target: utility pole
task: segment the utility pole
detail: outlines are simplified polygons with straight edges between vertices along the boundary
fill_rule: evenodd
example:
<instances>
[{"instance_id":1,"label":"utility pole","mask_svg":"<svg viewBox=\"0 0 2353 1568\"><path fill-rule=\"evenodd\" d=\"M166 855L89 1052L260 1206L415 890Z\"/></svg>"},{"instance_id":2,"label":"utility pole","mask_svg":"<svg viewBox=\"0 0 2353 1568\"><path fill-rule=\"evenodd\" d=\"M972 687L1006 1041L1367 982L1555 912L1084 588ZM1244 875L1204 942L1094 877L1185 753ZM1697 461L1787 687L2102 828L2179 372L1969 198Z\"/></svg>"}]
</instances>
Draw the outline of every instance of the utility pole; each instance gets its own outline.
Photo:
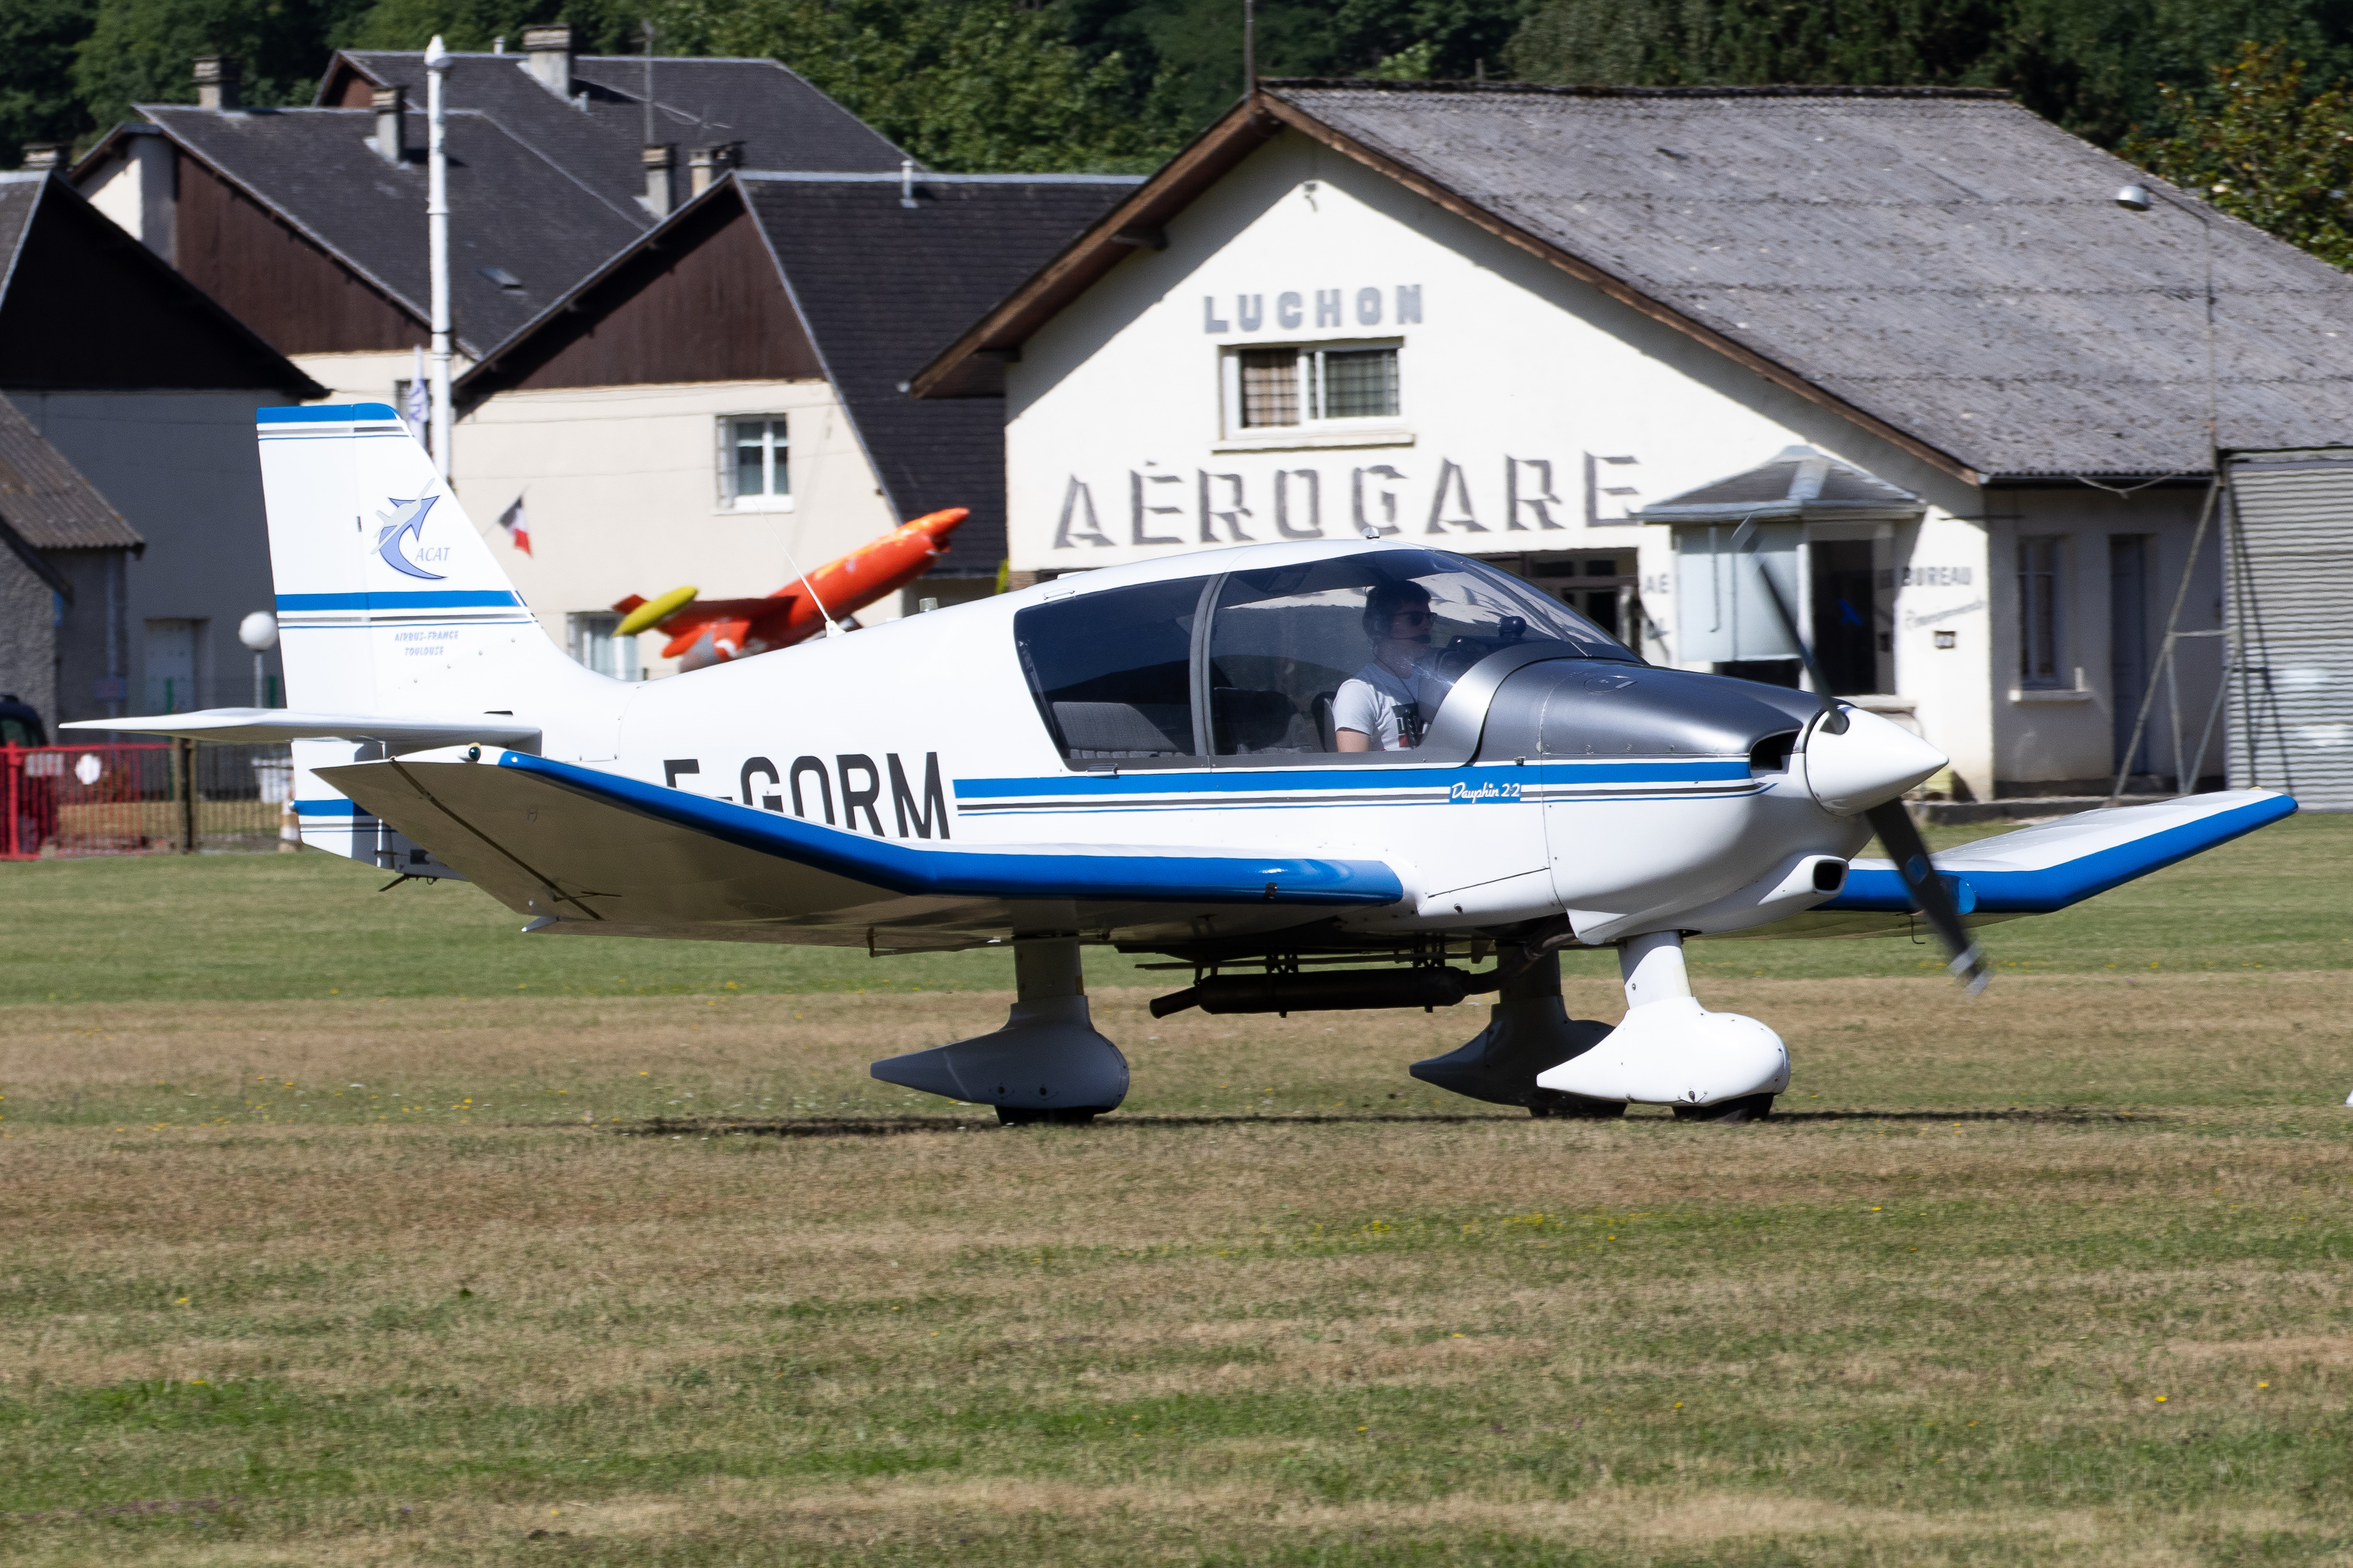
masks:
<instances>
[{"instance_id":1,"label":"utility pole","mask_svg":"<svg viewBox=\"0 0 2353 1568\"><path fill-rule=\"evenodd\" d=\"M424 62L428 72L428 239L430 282L430 445L436 472L446 487L450 470L451 424L450 388L451 335L448 260L448 207L447 182L445 80L451 61L440 35L430 40Z\"/></svg>"}]
</instances>

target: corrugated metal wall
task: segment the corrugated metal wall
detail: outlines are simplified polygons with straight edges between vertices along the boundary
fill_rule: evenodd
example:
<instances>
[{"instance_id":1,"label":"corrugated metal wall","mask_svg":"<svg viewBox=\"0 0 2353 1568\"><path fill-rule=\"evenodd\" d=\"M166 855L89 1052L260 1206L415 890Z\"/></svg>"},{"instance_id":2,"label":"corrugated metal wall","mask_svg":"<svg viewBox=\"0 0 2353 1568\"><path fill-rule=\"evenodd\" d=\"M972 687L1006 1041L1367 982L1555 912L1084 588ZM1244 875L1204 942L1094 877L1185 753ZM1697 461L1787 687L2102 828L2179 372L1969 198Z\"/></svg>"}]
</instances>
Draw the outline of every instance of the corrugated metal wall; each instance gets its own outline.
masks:
<instances>
[{"instance_id":1,"label":"corrugated metal wall","mask_svg":"<svg viewBox=\"0 0 2353 1568\"><path fill-rule=\"evenodd\" d=\"M2232 652L2228 767L2232 786L2286 789L2306 807L2353 809L2353 450L2252 453L2232 460L2230 530L2225 543L2226 602Z\"/></svg>"}]
</instances>

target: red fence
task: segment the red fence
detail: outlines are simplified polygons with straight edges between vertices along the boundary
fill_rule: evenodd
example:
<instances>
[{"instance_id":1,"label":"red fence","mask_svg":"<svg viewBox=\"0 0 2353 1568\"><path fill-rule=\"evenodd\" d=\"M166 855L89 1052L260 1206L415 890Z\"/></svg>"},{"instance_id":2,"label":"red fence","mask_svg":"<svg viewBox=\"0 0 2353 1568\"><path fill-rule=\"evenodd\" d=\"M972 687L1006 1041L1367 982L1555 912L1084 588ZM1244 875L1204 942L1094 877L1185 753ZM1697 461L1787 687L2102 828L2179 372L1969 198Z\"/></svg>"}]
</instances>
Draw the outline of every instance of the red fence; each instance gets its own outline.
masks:
<instances>
[{"instance_id":1,"label":"red fence","mask_svg":"<svg viewBox=\"0 0 2353 1568\"><path fill-rule=\"evenodd\" d=\"M277 841L282 804L290 796L291 765L286 748L162 742L33 748L0 747L0 859L212 850L262 850Z\"/></svg>"}]
</instances>

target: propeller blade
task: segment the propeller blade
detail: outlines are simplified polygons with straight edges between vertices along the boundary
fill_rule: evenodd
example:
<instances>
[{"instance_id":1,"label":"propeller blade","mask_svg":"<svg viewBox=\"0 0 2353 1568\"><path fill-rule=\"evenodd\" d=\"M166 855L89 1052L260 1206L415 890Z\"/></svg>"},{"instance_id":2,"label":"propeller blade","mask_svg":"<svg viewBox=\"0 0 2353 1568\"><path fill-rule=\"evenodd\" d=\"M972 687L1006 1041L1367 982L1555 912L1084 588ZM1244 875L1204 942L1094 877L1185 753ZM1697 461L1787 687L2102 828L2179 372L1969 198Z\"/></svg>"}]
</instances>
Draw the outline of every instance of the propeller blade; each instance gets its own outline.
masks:
<instances>
[{"instance_id":1,"label":"propeller blade","mask_svg":"<svg viewBox=\"0 0 2353 1568\"><path fill-rule=\"evenodd\" d=\"M1969 933L1948 885L1937 873L1925 840L1900 798L1868 808L1863 814L1895 865L1913 900L1949 954L1948 970L1964 982L1972 997L1982 991L1990 979L1989 966L1981 949ZM1812 647L1801 633L1778 583L1760 559L1757 563L1759 578L1790 643L1796 647L1822 709L1820 728L1831 733L1844 733L1849 725ZM1753 517L1741 523L1731 541L1735 554L1749 552L1756 531Z\"/></svg>"},{"instance_id":2,"label":"propeller blade","mask_svg":"<svg viewBox=\"0 0 2353 1568\"><path fill-rule=\"evenodd\" d=\"M1947 882L1937 874L1925 840L1900 798L1868 808L1863 815L1898 869L1914 902L1929 922L1950 956L1947 968L1966 984L1969 995L1979 994L1989 981L1990 970L1982 950L1967 929Z\"/></svg>"},{"instance_id":3,"label":"propeller blade","mask_svg":"<svg viewBox=\"0 0 2353 1568\"><path fill-rule=\"evenodd\" d=\"M1831 685L1809 642L1802 637L1791 608L1783 598L1780 588L1761 560L1757 560L1758 576L1790 643L1795 647L1822 710L1821 728L1832 733L1844 733L1849 725L1831 689ZM1731 539L1731 548L1736 555L1750 553L1756 535L1755 519L1751 517L1741 523Z\"/></svg>"}]
</instances>

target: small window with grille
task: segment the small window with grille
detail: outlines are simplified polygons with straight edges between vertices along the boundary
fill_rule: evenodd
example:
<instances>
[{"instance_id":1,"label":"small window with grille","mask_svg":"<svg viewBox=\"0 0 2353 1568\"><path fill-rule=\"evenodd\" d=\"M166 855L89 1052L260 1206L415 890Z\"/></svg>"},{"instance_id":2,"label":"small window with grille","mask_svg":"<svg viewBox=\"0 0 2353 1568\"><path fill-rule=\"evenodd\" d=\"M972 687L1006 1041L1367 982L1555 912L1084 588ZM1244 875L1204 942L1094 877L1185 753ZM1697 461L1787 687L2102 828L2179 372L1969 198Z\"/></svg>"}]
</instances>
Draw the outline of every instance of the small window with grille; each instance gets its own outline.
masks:
<instances>
[{"instance_id":1,"label":"small window with grille","mask_svg":"<svg viewBox=\"0 0 2353 1568\"><path fill-rule=\"evenodd\" d=\"M1397 419L1401 412L1398 344L1329 344L1240 348L1226 355L1227 427L1233 434L1246 434Z\"/></svg>"},{"instance_id":2,"label":"small window with grille","mask_svg":"<svg viewBox=\"0 0 2353 1568\"><path fill-rule=\"evenodd\" d=\"M2066 663L2064 539L2059 536L2036 536L2018 539L2019 677L2021 689L2059 689L2073 684Z\"/></svg>"},{"instance_id":3,"label":"small window with grille","mask_svg":"<svg viewBox=\"0 0 2353 1568\"><path fill-rule=\"evenodd\" d=\"M732 509L745 510L780 510L792 509L787 419L780 415L732 418L723 421L722 481L723 500Z\"/></svg>"}]
</instances>

